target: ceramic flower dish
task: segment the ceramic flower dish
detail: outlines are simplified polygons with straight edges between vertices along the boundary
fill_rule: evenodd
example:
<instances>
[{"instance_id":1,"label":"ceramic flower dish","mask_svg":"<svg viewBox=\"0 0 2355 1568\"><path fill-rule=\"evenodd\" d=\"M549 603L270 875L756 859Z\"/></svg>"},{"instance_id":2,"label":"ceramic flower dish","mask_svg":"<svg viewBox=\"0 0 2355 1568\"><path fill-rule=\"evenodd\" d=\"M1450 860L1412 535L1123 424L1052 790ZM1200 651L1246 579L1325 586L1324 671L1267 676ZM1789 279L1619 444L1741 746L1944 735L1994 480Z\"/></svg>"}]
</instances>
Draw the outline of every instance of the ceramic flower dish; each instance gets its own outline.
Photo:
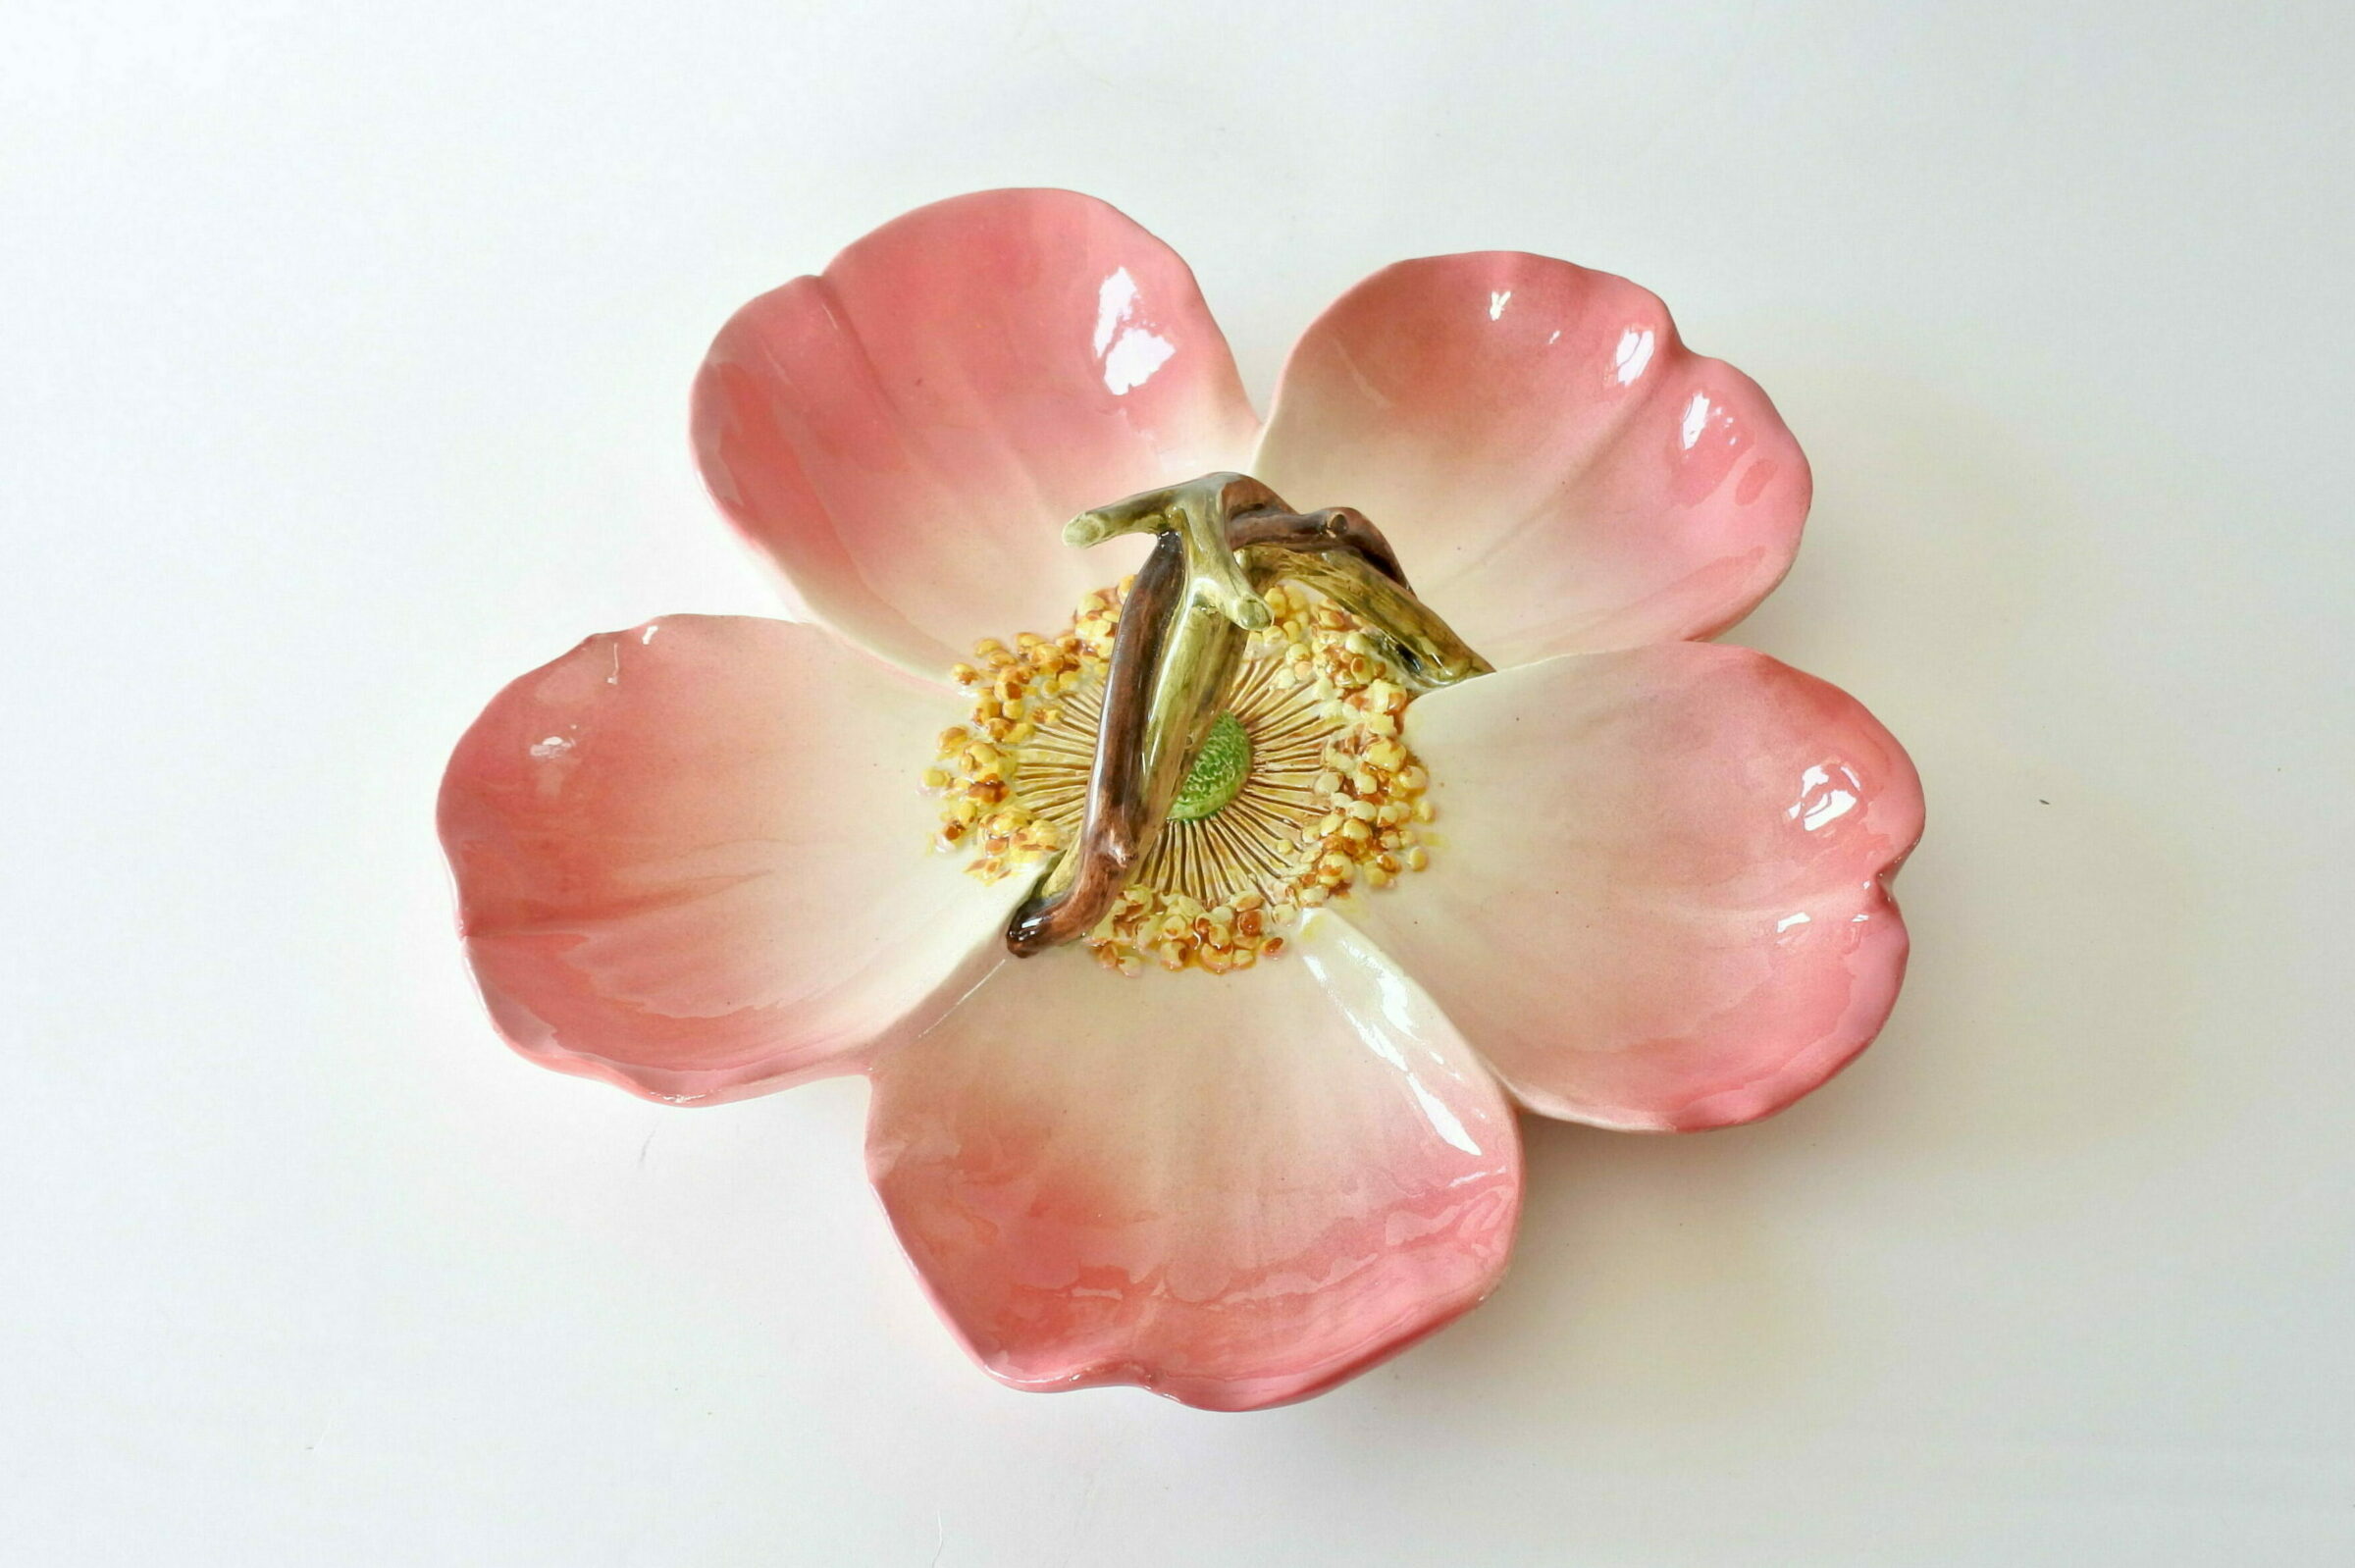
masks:
<instances>
[{"instance_id":1,"label":"ceramic flower dish","mask_svg":"<svg viewBox=\"0 0 2355 1568\"><path fill-rule=\"evenodd\" d=\"M1532 254L1486 252L1404 261L1350 288L1298 340L1261 423L1184 263L1118 211L1069 191L971 194L914 211L740 311L720 332L694 389L694 444L720 508L781 569L797 621L681 615L595 638L501 691L456 748L440 802L467 950L499 1032L529 1059L670 1102L712 1104L844 1071L870 1077L869 1172L901 1240L949 1324L993 1377L1034 1390L1126 1382L1210 1409L1261 1408L1328 1388L1471 1308L1502 1276L1520 1204L1516 1108L1611 1128L1692 1131L1764 1117L1820 1084L1872 1040L1899 990L1908 939L1887 884L1921 829L1920 786L1903 750L1853 698L1760 653L1705 641L1745 615L1790 567L1809 501L1808 465L1764 393L1733 367L1687 350L1659 300L1625 280Z\"/></svg>"}]
</instances>

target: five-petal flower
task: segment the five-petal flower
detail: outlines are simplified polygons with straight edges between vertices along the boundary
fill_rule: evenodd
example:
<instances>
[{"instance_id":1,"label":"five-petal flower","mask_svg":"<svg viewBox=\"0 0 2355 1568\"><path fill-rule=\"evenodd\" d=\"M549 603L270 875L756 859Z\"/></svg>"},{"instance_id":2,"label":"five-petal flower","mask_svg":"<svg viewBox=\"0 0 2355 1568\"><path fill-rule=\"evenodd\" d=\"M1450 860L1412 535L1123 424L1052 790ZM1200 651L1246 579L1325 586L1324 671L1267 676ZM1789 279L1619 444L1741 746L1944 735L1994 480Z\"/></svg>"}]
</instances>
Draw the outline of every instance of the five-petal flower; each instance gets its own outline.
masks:
<instances>
[{"instance_id":1,"label":"five-petal flower","mask_svg":"<svg viewBox=\"0 0 2355 1568\"><path fill-rule=\"evenodd\" d=\"M1686 350L1659 301L1626 281L1526 253L1460 254L1393 265L1341 296L1295 346L1263 431L1183 262L1111 207L1065 191L962 196L908 214L743 310L721 331L696 387L694 432L706 478L728 516L777 563L809 623L685 616L596 638L502 691L457 747L440 806L469 954L501 1034L533 1060L672 1101L717 1102L845 1071L870 1075L869 1169L902 1241L949 1322L992 1375L1031 1389L1130 1382L1207 1408L1254 1408L1317 1392L1474 1305L1501 1277L1519 1206L1520 1163L1512 1107L1621 1129L1702 1129L1768 1115L1826 1079L1873 1038L1896 997L1907 939L1886 885L1921 828L1920 788L1903 750L1851 697L1759 653L1701 641L1740 619L1788 569L1809 500L1808 467L1764 394L1735 369ZM980 637L1054 626L1125 565L1059 543L1063 519L1112 498L1224 468L1250 471L1301 504L1357 506L1385 530L1425 597L1498 671L1417 699L1404 726L1437 809L1429 871L1311 911L1283 958L1227 974L1123 975L1071 949L1009 960L1000 936L1027 878L981 883L927 846L934 814L915 776L968 703L942 676Z\"/></svg>"}]
</instances>

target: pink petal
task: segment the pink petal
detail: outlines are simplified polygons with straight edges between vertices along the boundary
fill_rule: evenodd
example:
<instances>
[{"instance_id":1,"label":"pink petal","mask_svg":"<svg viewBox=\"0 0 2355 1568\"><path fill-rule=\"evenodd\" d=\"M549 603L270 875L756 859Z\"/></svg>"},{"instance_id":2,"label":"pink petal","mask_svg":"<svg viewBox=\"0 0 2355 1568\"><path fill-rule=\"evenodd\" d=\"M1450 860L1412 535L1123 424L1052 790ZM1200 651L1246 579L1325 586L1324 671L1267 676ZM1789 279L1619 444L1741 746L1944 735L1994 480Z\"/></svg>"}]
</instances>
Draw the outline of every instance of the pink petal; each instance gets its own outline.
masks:
<instances>
[{"instance_id":1,"label":"pink petal","mask_svg":"<svg viewBox=\"0 0 2355 1568\"><path fill-rule=\"evenodd\" d=\"M958 700L879 664L818 629L760 619L681 616L596 638L505 688L459 742L442 788L439 825L456 876L466 947L498 1029L518 1051L551 1068L606 1079L654 1098L732 1099L852 1065L839 1060L943 993L960 994L968 965L994 962L1020 878L985 888L928 848L935 809L918 787L941 729L958 716Z\"/></svg>"},{"instance_id":2,"label":"pink petal","mask_svg":"<svg viewBox=\"0 0 2355 1568\"><path fill-rule=\"evenodd\" d=\"M1487 251L1403 262L1377 274L1341 296L1301 338L1284 368L1254 470L1297 506L1357 505L1387 532L1423 595L1481 652L1498 664L1715 634L1746 614L1784 575L1796 550L1811 494L1807 463L1764 393L1739 370L1688 351L1658 298L1625 280L1542 256Z\"/></svg>"},{"instance_id":3,"label":"pink petal","mask_svg":"<svg viewBox=\"0 0 2355 1568\"><path fill-rule=\"evenodd\" d=\"M720 332L695 387L694 435L706 482L730 519L776 559L809 612L911 668L937 674L983 637L1058 630L1082 593L1132 569L1134 552L1080 551L1062 545L1059 529L1074 513L1140 490L1241 464L1256 426L1227 345L1182 260L1108 204L1065 190L992 190L919 207L846 248L820 276L800 278L745 306Z\"/></svg>"},{"instance_id":4,"label":"pink petal","mask_svg":"<svg viewBox=\"0 0 2355 1568\"><path fill-rule=\"evenodd\" d=\"M1519 1149L1510 1107L1467 1047L1416 989L1340 921L1311 919L1293 955L1228 976L1108 973L1074 949L1008 965L924 1039L883 1054L874 1071L869 1168L904 1244L945 1315L988 1372L1016 1387L1050 1390L1127 1382L1199 1407L1246 1410L1303 1397L1364 1369L1473 1306L1500 1278L1519 1206Z\"/></svg>"},{"instance_id":5,"label":"pink petal","mask_svg":"<svg viewBox=\"0 0 2355 1568\"><path fill-rule=\"evenodd\" d=\"M1407 738L1428 767L1436 810L1431 867L1390 891L1352 897L1346 913L1415 975L1530 1108L1615 1128L1686 1130L1739 1123L1774 1112L1822 1082L1874 1038L1902 980L1908 936L1886 885L1922 828L1920 784L1903 749L1852 697L1757 653L1726 646L1668 644L1621 653L1552 658L1424 697L1407 713Z\"/></svg>"}]
</instances>

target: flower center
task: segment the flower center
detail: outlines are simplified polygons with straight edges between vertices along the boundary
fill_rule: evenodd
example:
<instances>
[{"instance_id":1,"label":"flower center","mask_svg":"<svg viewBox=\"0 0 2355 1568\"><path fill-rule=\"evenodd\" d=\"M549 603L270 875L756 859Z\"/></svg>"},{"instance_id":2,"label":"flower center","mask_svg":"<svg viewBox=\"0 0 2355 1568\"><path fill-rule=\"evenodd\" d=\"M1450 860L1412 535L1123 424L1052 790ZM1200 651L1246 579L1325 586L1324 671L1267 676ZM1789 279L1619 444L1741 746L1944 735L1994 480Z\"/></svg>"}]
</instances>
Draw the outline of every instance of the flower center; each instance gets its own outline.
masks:
<instances>
[{"instance_id":1,"label":"flower center","mask_svg":"<svg viewBox=\"0 0 2355 1568\"><path fill-rule=\"evenodd\" d=\"M1219 714L1186 777L1178 791L1170 812L1173 821L1191 822L1214 816L1234 799L1249 770L1252 755L1248 733L1231 709Z\"/></svg>"},{"instance_id":2,"label":"flower center","mask_svg":"<svg viewBox=\"0 0 2355 1568\"><path fill-rule=\"evenodd\" d=\"M981 853L968 870L988 879L1054 852L1056 858L1006 924L1005 947L1019 959L1082 940L1109 966L1136 973L1151 955L1167 968L1223 972L1283 950L1280 928L1299 910L1347 891L1360 874L1377 889L1428 861L1412 822L1430 820L1424 771L1407 754L1400 725L1412 693L1475 678L1492 668L1414 594L1394 549L1368 517L1345 505L1300 514L1251 475L1217 471L1082 511L1063 526L1065 543L1083 549L1124 534L1157 536L1140 572L1084 601L1064 636L983 640L953 675L977 694L971 726L948 730L925 784L946 794L940 838L951 849L977 839Z\"/></svg>"},{"instance_id":3,"label":"flower center","mask_svg":"<svg viewBox=\"0 0 2355 1568\"><path fill-rule=\"evenodd\" d=\"M1299 913L1364 886L1380 890L1429 863L1421 833L1433 814L1422 770L1399 737L1410 693L1355 615L1299 585L1277 583L1265 592L1272 624L1249 634L1220 715L1211 725L1159 836L1107 915L1081 939L1105 965L1135 974L1149 966L1223 973L1282 954ZM1088 595L1062 634L984 640L951 675L972 694L971 721L946 731L923 783L941 796L940 847L974 854L967 871L990 881L1038 865L1075 840L1085 812L1103 714L1106 676L1128 584Z\"/></svg>"}]
</instances>

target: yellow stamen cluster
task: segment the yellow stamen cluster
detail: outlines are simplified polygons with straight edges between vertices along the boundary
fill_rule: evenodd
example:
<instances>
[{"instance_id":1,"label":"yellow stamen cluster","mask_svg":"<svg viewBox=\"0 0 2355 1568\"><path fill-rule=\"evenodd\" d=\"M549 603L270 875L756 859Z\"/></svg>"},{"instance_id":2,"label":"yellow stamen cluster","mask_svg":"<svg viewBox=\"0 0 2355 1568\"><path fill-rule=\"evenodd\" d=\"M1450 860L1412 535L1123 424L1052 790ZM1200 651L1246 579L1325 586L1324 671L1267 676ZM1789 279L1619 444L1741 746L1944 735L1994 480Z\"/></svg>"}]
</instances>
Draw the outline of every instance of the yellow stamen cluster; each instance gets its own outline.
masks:
<instances>
[{"instance_id":1,"label":"yellow stamen cluster","mask_svg":"<svg viewBox=\"0 0 2355 1568\"><path fill-rule=\"evenodd\" d=\"M971 721L941 732L936 761L922 776L925 787L943 794L937 843L943 850L977 846L981 853L966 869L983 881L994 881L1053 852L1064 841L1055 822L1038 814L1014 792L1013 780L1020 754L1043 728L1061 730L1069 718L1063 703L1078 691L1099 689L1110 658L1122 601L1133 579L1125 579L1117 588L1092 591L1082 601L1069 630L1052 640L1024 632L1011 646L989 637L974 645L974 662L953 665L951 678L974 693Z\"/></svg>"},{"instance_id":2,"label":"yellow stamen cluster","mask_svg":"<svg viewBox=\"0 0 2355 1568\"><path fill-rule=\"evenodd\" d=\"M1135 974L1149 966L1223 973L1282 955L1300 911L1344 895L1360 880L1377 890L1429 863L1418 828L1433 819L1426 775L1400 737L1410 696L1354 616L1303 589L1280 583L1266 593L1274 624L1250 637L1229 705L1252 745L1248 774L1232 799L1208 818L1171 822L1134 880L1085 942L1105 966ZM968 872L989 881L1041 862L1074 837L1084 810L1107 667L1127 583L1088 595L1064 635L982 641L952 675L975 695L971 722L946 731L924 784L942 795L940 847L979 849Z\"/></svg>"},{"instance_id":3,"label":"yellow stamen cluster","mask_svg":"<svg viewBox=\"0 0 2355 1568\"><path fill-rule=\"evenodd\" d=\"M1323 703L1319 713L1335 727L1312 789L1329 808L1304 840L1313 844L1311 866L1298 887L1298 902L1312 907L1346 889L1361 872L1371 888L1387 888L1403 871L1424 869L1429 860L1418 827L1432 821L1436 810L1427 796L1428 775L1405 745L1401 733L1405 710L1412 699L1353 617L1334 605L1320 603L1302 608L1297 619L1313 620L1308 670L1294 654L1286 668L1295 680L1308 679Z\"/></svg>"}]
</instances>

